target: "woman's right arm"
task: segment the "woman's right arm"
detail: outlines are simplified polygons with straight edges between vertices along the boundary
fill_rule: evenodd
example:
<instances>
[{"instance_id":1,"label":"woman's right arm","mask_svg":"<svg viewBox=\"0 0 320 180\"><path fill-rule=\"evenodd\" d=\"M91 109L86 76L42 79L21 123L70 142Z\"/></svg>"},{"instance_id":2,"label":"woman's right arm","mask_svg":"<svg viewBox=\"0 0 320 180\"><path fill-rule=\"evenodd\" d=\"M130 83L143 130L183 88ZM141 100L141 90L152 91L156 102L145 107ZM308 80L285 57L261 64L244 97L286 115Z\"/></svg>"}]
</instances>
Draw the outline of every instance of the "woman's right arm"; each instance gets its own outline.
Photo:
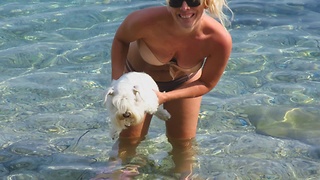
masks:
<instances>
[{"instance_id":1,"label":"woman's right arm","mask_svg":"<svg viewBox=\"0 0 320 180\"><path fill-rule=\"evenodd\" d=\"M128 51L130 42L123 41L122 39L116 36L115 35L113 42L111 52L111 56L112 74L112 80L114 79L118 79L124 72L125 63L127 56Z\"/></svg>"},{"instance_id":2,"label":"woman's right arm","mask_svg":"<svg viewBox=\"0 0 320 180\"><path fill-rule=\"evenodd\" d=\"M146 30L146 22L148 22L148 15L145 15L150 11L145 9L144 10L136 11L128 15L116 31L112 45L111 52L112 74L112 79L117 79L123 74L129 48L130 43L137 40L141 38L145 35L144 30Z\"/></svg>"}]
</instances>

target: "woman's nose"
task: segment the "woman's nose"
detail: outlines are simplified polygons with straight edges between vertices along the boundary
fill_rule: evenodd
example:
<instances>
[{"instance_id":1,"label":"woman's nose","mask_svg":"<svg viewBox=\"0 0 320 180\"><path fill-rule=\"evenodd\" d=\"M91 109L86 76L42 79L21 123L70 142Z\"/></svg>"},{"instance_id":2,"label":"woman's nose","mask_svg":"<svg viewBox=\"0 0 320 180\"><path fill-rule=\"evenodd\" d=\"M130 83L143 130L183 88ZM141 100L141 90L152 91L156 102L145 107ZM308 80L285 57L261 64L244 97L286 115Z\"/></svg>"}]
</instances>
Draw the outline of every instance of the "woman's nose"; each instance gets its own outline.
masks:
<instances>
[{"instance_id":1,"label":"woman's nose","mask_svg":"<svg viewBox=\"0 0 320 180\"><path fill-rule=\"evenodd\" d=\"M186 2L187 1L183 1L182 5L180 9L183 10L185 10L190 9L190 8Z\"/></svg>"}]
</instances>

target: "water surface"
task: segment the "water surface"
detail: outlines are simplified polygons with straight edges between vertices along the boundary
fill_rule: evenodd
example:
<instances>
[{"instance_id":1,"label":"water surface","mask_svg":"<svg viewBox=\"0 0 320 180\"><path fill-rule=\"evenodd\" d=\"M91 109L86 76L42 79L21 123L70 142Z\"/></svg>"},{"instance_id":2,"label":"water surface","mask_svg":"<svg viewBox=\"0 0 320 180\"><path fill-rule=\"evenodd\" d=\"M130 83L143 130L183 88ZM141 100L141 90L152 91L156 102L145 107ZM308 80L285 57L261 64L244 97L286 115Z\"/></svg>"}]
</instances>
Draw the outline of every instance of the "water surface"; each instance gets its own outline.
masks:
<instances>
[{"instance_id":1,"label":"water surface","mask_svg":"<svg viewBox=\"0 0 320 180\"><path fill-rule=\"evenodd\" d=\"M163 0L149 1L145 0L55 1L14 1L2 0L0 4L0 133L0 178L5 179L88 179L102 175L106 178L116 178L127 169L131 169L135 179L174 179L178 177L170 171L173 166L170 154L171 147L164 134L165 130L163 122L157 120L153 121L147 139L137 148L137 156L132 160L141 167L129 167L109 159L115 152L110 150L114 142L108 136L107 114L102 104L103 94L110 82L110 50L112 39L117 28L128 13L146 7L165 4ZM233 38L233 51L227 68L218 86L203 98L196 143L197 154L195 157L193 179L317 179L320 175L320 113L319 109L320 95L320 35L320 2L316 0L293 0L271 1L249 0L230 1L230 6L234 12L233 24L228 28Z\"/></svg>"}]
</instances>

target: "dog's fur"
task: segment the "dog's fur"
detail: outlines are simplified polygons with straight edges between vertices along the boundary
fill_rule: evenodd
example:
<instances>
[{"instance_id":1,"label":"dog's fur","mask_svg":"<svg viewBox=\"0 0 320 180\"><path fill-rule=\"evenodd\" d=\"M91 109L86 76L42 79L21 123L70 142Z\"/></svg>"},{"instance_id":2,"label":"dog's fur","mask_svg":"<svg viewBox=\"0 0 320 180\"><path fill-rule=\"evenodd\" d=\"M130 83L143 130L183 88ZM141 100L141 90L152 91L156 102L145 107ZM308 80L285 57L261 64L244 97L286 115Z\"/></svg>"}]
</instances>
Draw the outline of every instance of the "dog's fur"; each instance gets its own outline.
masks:
<instances>
[{"instance_id":1,"label":"dog's fur","mask_svg":"<svg viewBox=\"0 0 320 180\"><path fill-rule=\"evenodd\" d=\"M159 106L158 99L155 91L159 91L157 84L155 82L148 74L140 72L130 72L124 74L117 80L113 80L110 87L107 92L105 96L105 103L107 108L111 123L110 135L112 139L118 138L120 132L128 126L136 125L142 122L145 116L145 113L154 114L160 119L167 121L166 120L170 119L170 115L168 111Z\"/></svg>"}]
</instances>

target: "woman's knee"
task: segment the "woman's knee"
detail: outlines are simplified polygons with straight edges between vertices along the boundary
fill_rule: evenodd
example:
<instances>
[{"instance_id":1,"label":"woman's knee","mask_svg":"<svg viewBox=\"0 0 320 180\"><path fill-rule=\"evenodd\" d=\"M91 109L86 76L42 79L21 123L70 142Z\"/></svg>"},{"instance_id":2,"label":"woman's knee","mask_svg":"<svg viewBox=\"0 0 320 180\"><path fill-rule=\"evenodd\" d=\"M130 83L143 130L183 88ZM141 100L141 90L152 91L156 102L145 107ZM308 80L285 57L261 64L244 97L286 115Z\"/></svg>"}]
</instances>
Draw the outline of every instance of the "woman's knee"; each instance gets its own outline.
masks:
<instances>
[{"instance_id":1,"label":"woman's knee","mask_svg":"<svg viewBox=\"0 0 320 180\"><path fill-rule=\"evenodd\" d=\"M195 140L194 138L190 139L183 139L185 140L180 139L168 138L168 140L172 146L172 152L171 150L172 159L175 165L174 171L177 172L181 173L184 172L192 171L192 166L194 162L194 157L195 159L196 152L194 144L195 144Z\"/></svg>"},{"instance_id":2,"label":"woman's knee","mask_svg":"<svg viewBox=\"0 0 320 180\"><path fill-rule=\"evenodd\" d=\"M151 120L152 117L150 115L146 115L146 117L144 121L140 124L133 126L128 127L121 132L120 134L120 138L143 138L147 135Z\"/></svg>"}]
</instances>

